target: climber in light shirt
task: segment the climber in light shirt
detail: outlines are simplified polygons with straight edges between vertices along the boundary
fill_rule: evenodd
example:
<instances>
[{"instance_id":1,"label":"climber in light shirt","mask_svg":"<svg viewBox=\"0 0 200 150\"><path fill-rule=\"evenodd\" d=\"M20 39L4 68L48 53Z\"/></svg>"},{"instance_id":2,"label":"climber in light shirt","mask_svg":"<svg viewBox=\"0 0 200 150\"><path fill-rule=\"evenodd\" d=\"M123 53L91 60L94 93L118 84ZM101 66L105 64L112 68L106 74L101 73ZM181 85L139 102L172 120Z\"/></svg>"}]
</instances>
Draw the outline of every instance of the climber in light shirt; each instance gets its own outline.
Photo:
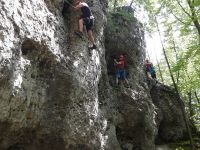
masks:
<instances>
[{"instance_id":1,"label":"climber in light shirt","mask_svg":"<svg viewBox=\"0 0 200 150\"><path fill-rule=\"evenodd\" d=\"M83 28L84 24L86 26L87 34L89 41L89 49L95 49L97 48L95 44L93 35L92 28L94 24L94 18L89 7L87 3L83 2L80 1L82 0L75 0L75 7L73 7L77 10L81 9L82 14L79 20L79 31L75 31L75 35L76 34L80 37L82 38L83 36Z\"/></svg>"}]
</instances>

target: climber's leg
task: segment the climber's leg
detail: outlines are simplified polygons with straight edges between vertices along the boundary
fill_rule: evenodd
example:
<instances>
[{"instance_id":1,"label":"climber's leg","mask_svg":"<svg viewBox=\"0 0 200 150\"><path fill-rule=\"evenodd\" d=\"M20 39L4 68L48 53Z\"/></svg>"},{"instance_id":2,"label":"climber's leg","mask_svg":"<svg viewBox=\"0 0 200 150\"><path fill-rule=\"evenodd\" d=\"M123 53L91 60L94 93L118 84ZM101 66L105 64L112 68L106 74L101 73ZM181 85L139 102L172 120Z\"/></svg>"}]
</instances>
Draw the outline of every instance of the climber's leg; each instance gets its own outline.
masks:
<instances>
[{"instance_id":1,"label":"climber's leg","mask_svg":"<svg viewBox=\"0 0 200 150\"><path fill-rule=\"evenodd\" d=\"M82 32L83 32L83 19L81 19L83 18L79 19L79 31Z\"/></svg>"},{"instance_id":2,"label":"climber's leg","mask_svg":"<svg viewBox=\"0 0 200 150\"><path fill-rule=\"evenodd\" d=\"M126 78L124 79L127 85L129 85L128 79Z\"/></svg>"},{"instance_id":3,"label":"climber's leg","mask_svg":"<svg viewBox=\"0 0 200 150\"><path fill-rule=\"evenodd\" d=\"M83 25L84 22L82 18L80 19L79 20L79 31L75 31L75 34L79 36L81 39L83 36L83 29L84 23Z\"/></svg>"},{"instance_id":4,"label":"climber's leg","mask_svg":"<svg viewBox=\"0 0 200 150\"><path fill-rule=\"evenodd\" d=\"M115 76L116 76L116 84L118 87L120 75L120 70L117 69Z\"/></svg>"},{"instance_id":5,"label":"climber's leg","mask_svg":"<svg viewBox=\"0 0 200 150\"><path fill-rule=\"evenodd\" d=\"M152 79L151 74L150 72L147 72L147 77L150 79Z\"/></svg>"},{"instance_id":6,"label":"climber's leg","mask_svg":"<svg viewBox=\"0 0 200 150\"><path fill-rule=\"evenodd\" d=\"M84 20L84 24L85 22L88 37L89 42L91 46L88 47L91 49L96 49L96 47L93 35L92 29L94 21L95 20L87 18L85 19Z\"/></svg>"},{"instance_id":7,"label":"climber's leg","mask_svg":"<svg viewBox=\"0 0 200 150\"><path fill-rule=\"evenodd\" d=\"M126 71L123 69L121 73L121 75L124 83L125 80L127 86L129 87L129 83L127 79Z\"/></svg>"},{"instance_id":8,"label":"climber's leg","mask_svg":"<svg viewBox=\"0 0 200 150\"><path fill-rule=\"evenodd\" d=\"M89 42L92 46L95 45L94 40L94 39L93 35L92 30L89 30L87 33L89 41Z\"/></svg>"},{"instance_id":9,"label":"climber's leg","mask_svg":"<svg viewBox=\"0 0 200 150\"><path fill-rule=\"evenodd\" d=\"M116 78L116 85L118 86L119 81L117 76Z\"/></svg>"}]
</instances>

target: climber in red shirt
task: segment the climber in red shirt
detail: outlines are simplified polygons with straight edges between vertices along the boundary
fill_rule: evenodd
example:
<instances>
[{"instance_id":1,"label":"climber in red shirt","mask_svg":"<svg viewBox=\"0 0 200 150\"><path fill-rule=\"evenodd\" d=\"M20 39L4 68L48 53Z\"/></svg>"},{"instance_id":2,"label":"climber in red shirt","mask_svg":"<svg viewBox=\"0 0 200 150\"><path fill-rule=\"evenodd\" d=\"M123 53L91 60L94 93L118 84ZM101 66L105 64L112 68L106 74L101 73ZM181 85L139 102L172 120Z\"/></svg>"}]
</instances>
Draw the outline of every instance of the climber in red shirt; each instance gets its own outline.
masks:
<instances>
[{"instance_id":1,"label":"climber in red shirt","mask_svg":"<svg viewBox=\"0 0 200 150\"><path fill-rule=\"evenodd\" d=\"M128 83L129 85L128 81L126 77L126 73L124 68L125 66L125 60L124 55L120 55L118 60L114 59L115 64L117 69L116 72L116 82L117 86L119 83L119 79L122 79L124 81L125 80L128 86Z\"/></svg>"},{"instance_id":2,"label":"climber in red shirt","mask_svg":"<svg viewBox=\"0 0 200 150\"><path fill-rule=\"evenodd\" d=\"M75 10L81 10L82 15L80 16L79 23L79 31L75 31L75 34L82 38L83 36L83 29L84 25L86 26L87 34L89 42L89 49L95 49L97 48L95 44L92 30L94 23L94 18L90 9L87 3L83 2L80 1L82 0L75 0L75 6Z\"/></svg>"},{"instance_id":3,"label":"climber in red shirt","mask_svg":"<svg viewBox=\"0 0 200 150\"><path fill-rule=\"evenodd\" d=\"M146 74L148 78L151 78L151 72L152 64L153 63L149 62L148 58L145 62Z\"/></svg>"}]
</instances>

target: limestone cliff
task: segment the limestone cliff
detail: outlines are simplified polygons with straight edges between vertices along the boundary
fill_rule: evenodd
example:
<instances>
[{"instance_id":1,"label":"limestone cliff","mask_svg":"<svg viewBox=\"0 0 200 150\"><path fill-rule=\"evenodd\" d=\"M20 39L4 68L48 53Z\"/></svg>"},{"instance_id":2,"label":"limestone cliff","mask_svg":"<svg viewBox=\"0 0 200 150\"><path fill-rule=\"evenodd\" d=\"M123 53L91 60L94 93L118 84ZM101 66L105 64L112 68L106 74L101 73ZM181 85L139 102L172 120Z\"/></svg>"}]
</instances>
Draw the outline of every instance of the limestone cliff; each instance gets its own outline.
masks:
<instances>
[{"instance_id":1,"label":"limestone cliff","mask_svg":"<svg viewBox=\"0 0 200 150\"><path fill-rule=\"evenodd\" d=\"M113 100L108 103L114 105L109 109L113 111L113 116L112 123L115 128L117 138L120 144L123 149L142 149L146 150L155 149L154 144L154 139L157 131L156 126L154 109L155 109L149 94L147 85L145 82L145 76L143 66L143 61L145 57L144 30L143 32L142 25L133 17L129 17L127 18L126 14L120 13L111 14L108 20L108 25L106 29L105 40L106 54L108 82L110 83L111 87L111 92L113 95ZM131 88L126 88L127 85L122 85L120 90L115 88L115 77L114 79L115 72L115 68L113 65L113 59L120 54L124 54L126 61L126 70L128 74L128 78Z\"/></svg>"},{"instance_id":2,"label":"limestone cliff","mask_svg":"<svg viewBox=\"0 0 200 150\"><path fill-rule=\"evenodd\" d=\"M75 12L70 8L69 13L63 18L62 14L63 0L21 0L17 1L5 0L1 0L0 5L0 105L0 150L95 150L102 149L109 150L134 149L151 150L155 149L155 138L159 129L160 125L164 126L165 121L157 121L156 107L152 100L149 89L145 81L145 77L143 69L143 62L145 55L144 33L142 29L142 25L134 18L130 20L124 20L118 15L112 17L116 19L116 26L122 26L123 30L115 28L109 32L104 36L104 32L106 21L105 11L107 3L106 0L88 1L96 18L95 23L94 34L98 49L96 50L88 51L87 44L87 40L82 40L74 35L74 30L78 30L78 22L79 12ZM113 57L121 53L126 53L127 63L128 79L130 83L130 88L122 87L114 88L114 70L112 65Z\"/></svg>"},{"instance_id":3,"label":"limestone cliff","mask_svg":"<svg viewBox=\"0 0 200 150\"><path fill-rule=\"evenodd\" d=\"M82 41L73 34L74 30L78 28L78 14L72 10L72 14L68 14L68 19L64 20L61 13L62 9L62 1L24 0L17 1L3 0L0 5L0 16L1 20L0 25L1 29L0 33L1 37L0 45L1 53L0 59L1 63L0 110L1 108L0 121L0 128L1 136L0 149L43 149L60 149L101 149L104 145L105 136L104 135L105 125L100 113L98 99L98 83L101 76L101 60L103 56L104 49L103 40L103 33L105 18L100 0L93 2L94 15L100 19L96 22L95 35L99 49L97 51L93 51L89 54L86 41Z\"/></svg>"},{"instance_id":4,"label":"limestone cliff","mask_svg":"<svg viewBox=\"0 0 200 150\"><path fill-rule=\"evenodd\" d=\"M156 84L152 83L154 84L150 84L150 91L151 97L155 106L158 108L156 109L157 115L157 120L156 118L158 130L157 140L158 144L160 141L170 142L168 141L175 141L184 137L185 137L186 131L186 129L180 104L178 102L178 98L174 90L173 89L161 84Z\"/></svg>"}]
</instances>

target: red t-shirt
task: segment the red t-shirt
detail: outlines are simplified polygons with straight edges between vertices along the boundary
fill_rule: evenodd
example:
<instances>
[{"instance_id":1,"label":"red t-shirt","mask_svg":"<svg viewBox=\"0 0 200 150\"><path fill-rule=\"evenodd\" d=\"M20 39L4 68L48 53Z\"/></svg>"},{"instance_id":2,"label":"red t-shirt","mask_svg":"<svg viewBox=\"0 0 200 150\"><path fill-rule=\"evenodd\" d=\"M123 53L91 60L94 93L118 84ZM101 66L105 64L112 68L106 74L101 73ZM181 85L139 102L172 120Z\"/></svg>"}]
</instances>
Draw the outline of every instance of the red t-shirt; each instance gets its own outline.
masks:
<instances>
[{"instance_id":1,"label":"red t-shirt","mask_svg":"<svg viewBox=\"0 0 200 150\"><path fill-rule=\"evenodd\" d=\"M123 61L125 60L120 60L119 62L118 60L117 67L119 69L124 69L125 62Z\"/></svg>"},{"instance_id":2,"label":"red t-shirt","mask_svg":"<svg viewBox=\"0 0 200 150\"><path fill-rule=\"evenodd\" d=\"M150 63L146 63L146 71L149 72L150 72L152 64Z\"/></svg>"}]
</instances>

